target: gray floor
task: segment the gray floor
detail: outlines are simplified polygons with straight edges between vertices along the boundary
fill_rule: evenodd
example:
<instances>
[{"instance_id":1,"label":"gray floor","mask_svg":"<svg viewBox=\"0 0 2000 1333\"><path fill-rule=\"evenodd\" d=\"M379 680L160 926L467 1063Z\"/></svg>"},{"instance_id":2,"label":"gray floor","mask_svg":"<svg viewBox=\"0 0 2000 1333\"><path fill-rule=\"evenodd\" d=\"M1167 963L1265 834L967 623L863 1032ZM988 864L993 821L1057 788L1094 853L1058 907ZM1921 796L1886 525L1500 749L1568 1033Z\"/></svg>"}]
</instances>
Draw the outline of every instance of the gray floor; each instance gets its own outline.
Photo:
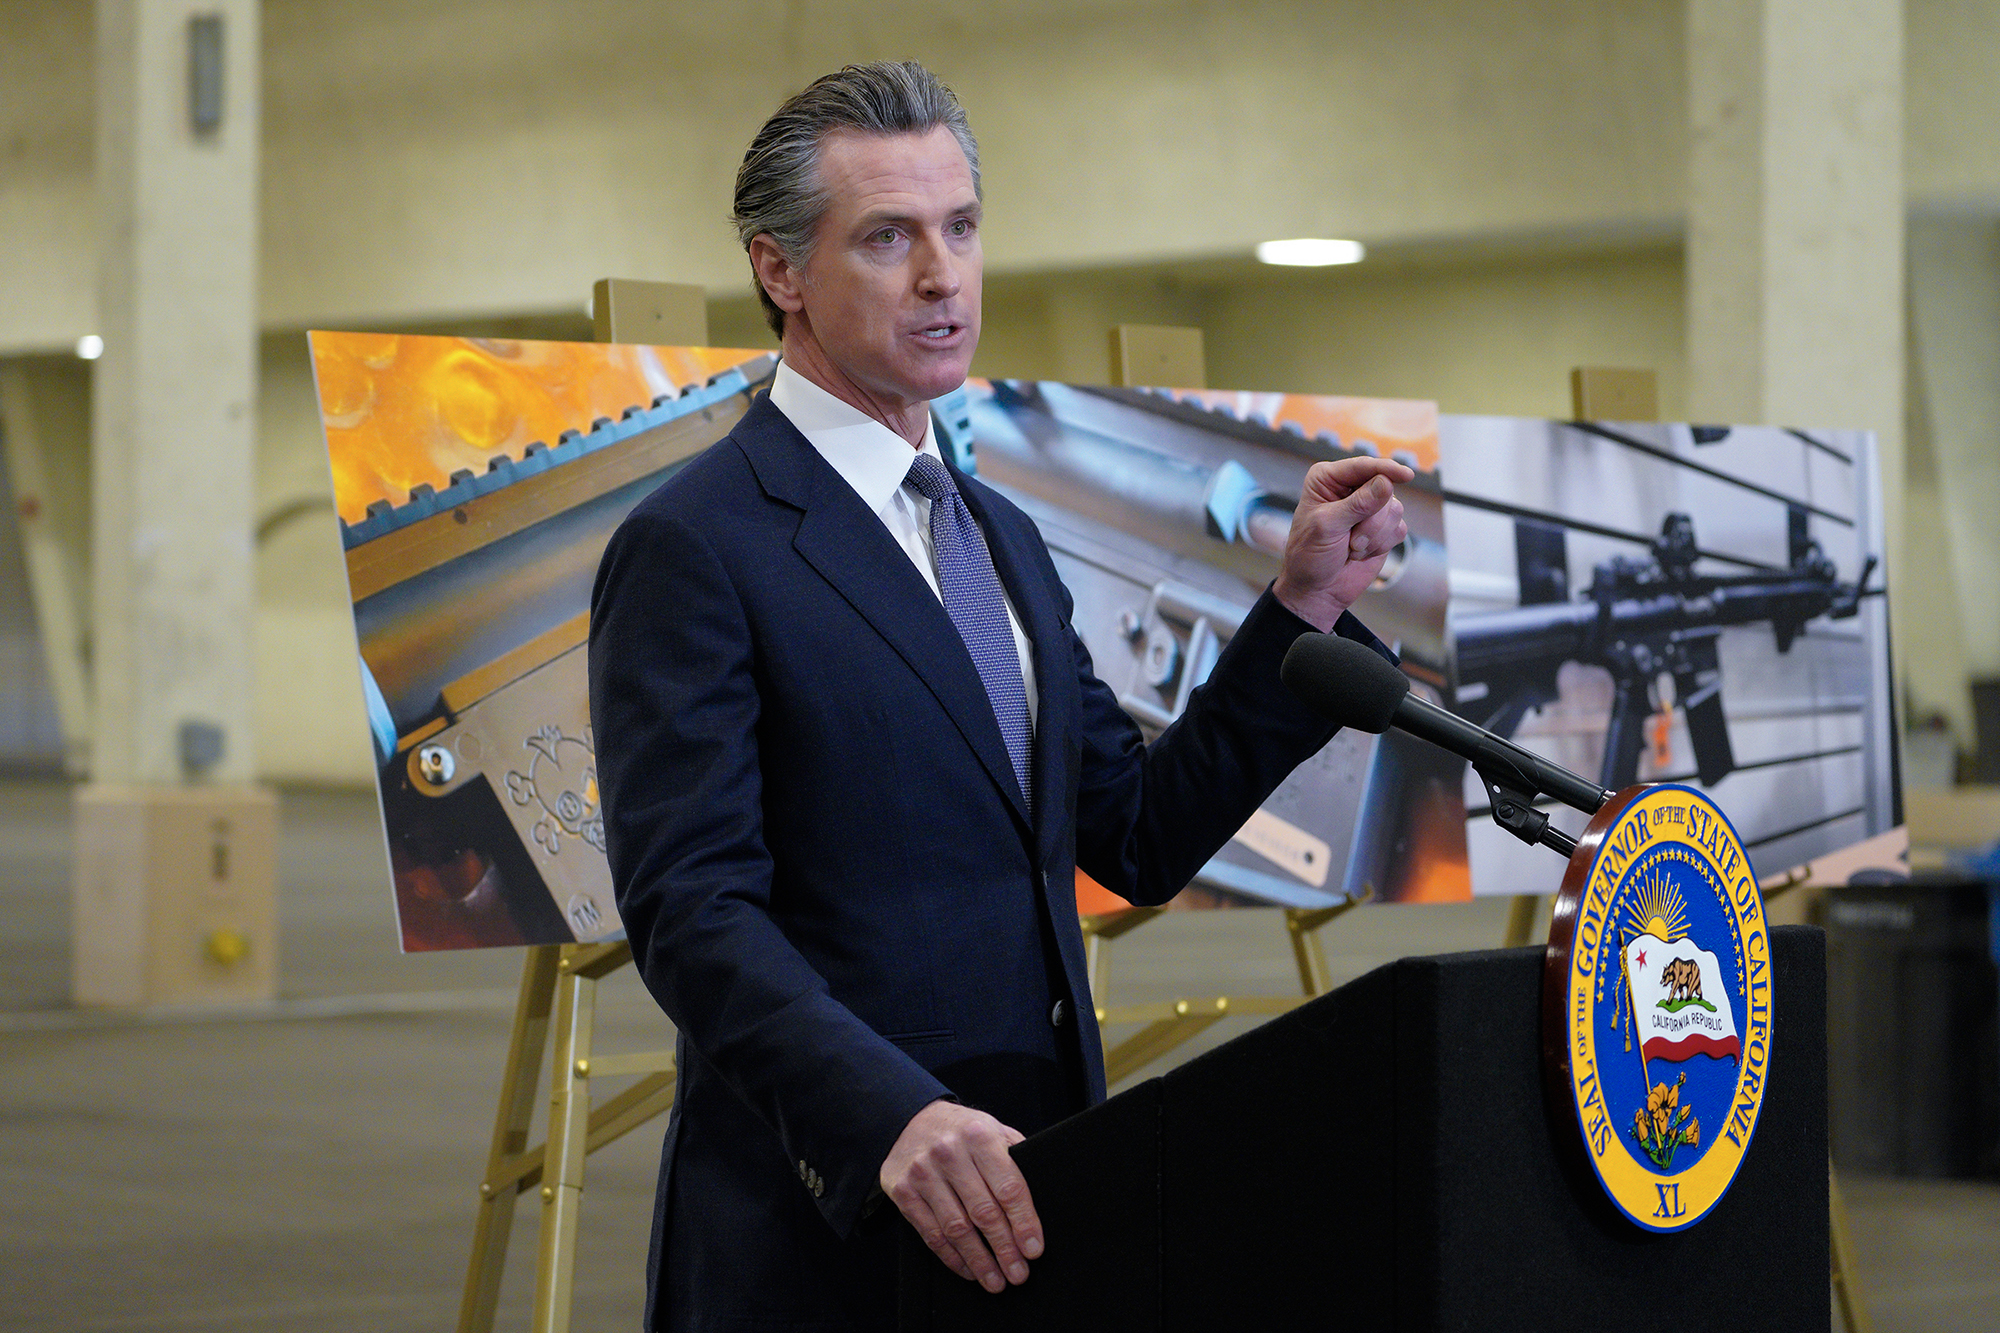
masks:
<instances>
[{"instance_id":1,"label":"gray floor","mask_svg":"<svg viewBox=\"0 0 2000 1333\"><path fill-rule=\"evenodd\" d=\"M284 805L282 1002L253 1016L109 1020L66 1010L69 793L57 783L0 782L0 1328L32 1333L54 1330L437 1330L452 1327L520 955L515 952L402 957L396 951L372 801L351 793L287 792ZM1864 1288L1879 1330L1988 1330L2000 1325L2000 1188L1993 1185L1844 1178ZM1262 913L1171 914L1117 945L1117 1000L1286 991L1294 978L1280 926ZM577 1264L576 1330L637 1327L657 1124L592 1157ZM1335 972L1345 978L1403 954L1490 945L1500 936L1503 908L1480 905L1358 911L1328 930ZM603 986L599 1050L653 1049L668 1029L628 972ZM523 1208L498 1327L525 1330L535 1242L532 1208ZM1220 1025L1179 1059L1242 1030L1240 1020Z\"/></svg>"}]
</instances>

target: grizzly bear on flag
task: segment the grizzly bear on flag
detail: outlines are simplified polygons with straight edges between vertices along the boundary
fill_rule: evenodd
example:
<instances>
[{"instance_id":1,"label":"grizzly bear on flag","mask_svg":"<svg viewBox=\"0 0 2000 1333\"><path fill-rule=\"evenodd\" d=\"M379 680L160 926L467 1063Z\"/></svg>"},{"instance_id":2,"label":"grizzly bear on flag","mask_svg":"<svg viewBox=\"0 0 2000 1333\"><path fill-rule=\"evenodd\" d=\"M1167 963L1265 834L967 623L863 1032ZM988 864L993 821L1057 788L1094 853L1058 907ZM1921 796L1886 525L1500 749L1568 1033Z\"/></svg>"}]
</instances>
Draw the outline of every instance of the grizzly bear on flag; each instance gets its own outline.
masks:
<instances>
[{"instance_id":1,"label":"grizzly bear on flag","mask_svg":"<svg viewBox=\"0 0 2000 1333\"><path fill-rule=\"evenodd\" d=\"M1660 985L1667 989L1669 1002L1702 998L1700 970L1696 960L1689 958L1673 958L1666 963L1661 972Z\"/></svg>"},{"instance_id":2,"label":"grizzly bear on flag","mask_svg":"<svg viewBox=\"0 0 2000 1333\"><path fill-rule=\"evenodd\" d=\"M1632 937L1625 946L1625 963L1632 993L1632 1017L1644 1060L1683 1061L1701 1053L1718 1058L1739 1058L1741 1048L1725 971L1716 954L1701 949L1686 935L1667 941L1651 931Z\"/></svg>"}]
</instances>

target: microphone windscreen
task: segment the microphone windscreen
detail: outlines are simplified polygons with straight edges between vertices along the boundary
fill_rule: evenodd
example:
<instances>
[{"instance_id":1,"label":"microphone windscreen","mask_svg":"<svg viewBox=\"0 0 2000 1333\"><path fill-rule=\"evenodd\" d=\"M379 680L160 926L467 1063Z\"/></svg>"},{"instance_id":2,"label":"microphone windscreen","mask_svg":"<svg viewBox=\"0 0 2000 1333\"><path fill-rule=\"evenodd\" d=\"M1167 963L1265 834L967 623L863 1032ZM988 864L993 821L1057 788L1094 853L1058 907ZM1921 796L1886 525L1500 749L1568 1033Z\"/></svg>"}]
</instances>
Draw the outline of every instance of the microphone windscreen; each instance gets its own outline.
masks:
<instances>
[{"instance_id":1,"label":"microphone windscreen","mask_svg":"<svg viewBox=\"0 0 2000 1333\"><path fill-rule=\"evenodd\" d=\"M1338 725L1378 734L1391 727L1398 706L1411 688L1407 677L1371 648L1336 634L1302 634L1290 647L1281 666L1281 678L1287 689L1314 711Z\"/></svg>"}]
</instances>

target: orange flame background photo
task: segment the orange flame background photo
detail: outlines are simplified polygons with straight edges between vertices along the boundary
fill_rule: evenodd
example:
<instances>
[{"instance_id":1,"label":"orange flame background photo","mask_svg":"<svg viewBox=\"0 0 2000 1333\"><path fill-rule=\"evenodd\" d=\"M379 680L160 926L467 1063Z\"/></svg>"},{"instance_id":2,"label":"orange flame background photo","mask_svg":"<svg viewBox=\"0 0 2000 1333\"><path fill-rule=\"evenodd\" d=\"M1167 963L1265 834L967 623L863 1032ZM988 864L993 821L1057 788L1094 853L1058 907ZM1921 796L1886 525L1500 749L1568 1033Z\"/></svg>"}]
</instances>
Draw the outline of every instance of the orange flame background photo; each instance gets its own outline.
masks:
<instances>
[{"instance_id":1,"label":"orange flame background photo","mask_svg":"<svg viewBox=\"0 0 2000 1333\"><path fill-rule=\"evenodd\" d=\"M627 407L644 405L760 355L753 350L619 345L315 331L309 337L332 470L336 512L345 523L359 522L378 499L401 505L418 484L444 489L455 470L484 471L491 457L503 454L516 459L536 440L554 445L565 430L587 430L598 417L617 419Z\"/></svg>"}]
</instances>

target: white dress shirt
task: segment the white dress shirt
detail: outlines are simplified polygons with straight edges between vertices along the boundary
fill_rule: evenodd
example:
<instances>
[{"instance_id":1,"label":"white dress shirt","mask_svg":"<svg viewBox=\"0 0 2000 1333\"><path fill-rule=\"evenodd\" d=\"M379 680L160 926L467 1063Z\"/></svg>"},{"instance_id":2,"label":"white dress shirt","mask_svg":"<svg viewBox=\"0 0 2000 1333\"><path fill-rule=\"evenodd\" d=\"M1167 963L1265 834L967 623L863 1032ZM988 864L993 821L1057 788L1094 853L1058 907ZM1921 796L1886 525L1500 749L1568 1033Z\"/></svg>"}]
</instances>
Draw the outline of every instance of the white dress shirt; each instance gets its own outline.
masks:
<instances>
[{"instance_id":1,"label":"white dress shirt","mask_svg":"<svg viewBox=\"0 0 2000 1333\"><path fill-rule=\"evenodd\" d=\"M934 424L928 415L921 449L914 451L903 437L779 362L769 394L771 400L880 520L942 602L930 525L930 500L904 484L916 451L942 460L934 436ZM1031 734L1037 720L1038 696L1033 664L1033 649L1003 584L1003 601L1020 664Z\"/></svg>"}]
</instances>

